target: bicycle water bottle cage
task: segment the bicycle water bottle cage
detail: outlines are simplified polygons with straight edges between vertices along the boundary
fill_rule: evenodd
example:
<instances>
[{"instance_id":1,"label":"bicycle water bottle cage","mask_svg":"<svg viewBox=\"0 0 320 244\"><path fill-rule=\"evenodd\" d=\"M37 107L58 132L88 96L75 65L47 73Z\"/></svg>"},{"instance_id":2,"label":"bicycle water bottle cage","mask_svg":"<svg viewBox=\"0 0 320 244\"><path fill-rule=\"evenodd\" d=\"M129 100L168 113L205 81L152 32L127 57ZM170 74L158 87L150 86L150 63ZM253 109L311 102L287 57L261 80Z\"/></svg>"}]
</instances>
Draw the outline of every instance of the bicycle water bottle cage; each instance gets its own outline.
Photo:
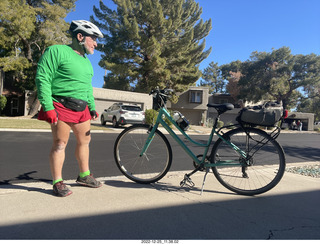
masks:
<instances>
[{"instance_id":1,"label":"bicycle water bottle cage","mask_svg":"<svg viewBox=\"0 0 320 244\"><path fill-rule=\"evenodd\" d=\"M216 109L219 115L220 115L229 110L233 110L234 109L234 105L230 103L226 103L222 104L207 104L207 107L212 107Z\"/></svg>"}]
</instances>

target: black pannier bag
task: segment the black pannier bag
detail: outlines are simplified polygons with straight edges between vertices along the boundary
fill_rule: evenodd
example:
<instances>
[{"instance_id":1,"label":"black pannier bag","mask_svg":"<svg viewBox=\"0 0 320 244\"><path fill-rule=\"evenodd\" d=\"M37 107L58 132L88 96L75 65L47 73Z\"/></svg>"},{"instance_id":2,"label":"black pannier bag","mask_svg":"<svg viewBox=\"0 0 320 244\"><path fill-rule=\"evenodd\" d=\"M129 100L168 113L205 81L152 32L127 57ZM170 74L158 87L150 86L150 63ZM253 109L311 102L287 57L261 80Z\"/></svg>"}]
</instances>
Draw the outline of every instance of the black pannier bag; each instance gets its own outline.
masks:
<instances>
[{"instance_id":1,"label":"black pannier bag","mask_svg":"<svg viewBox=\"0 0 320 244\"><path fill-rule=\"evenodd\" d=\"M269 126L273 126L280 120L283 115L283 108L281 103L269 101L262 105L254 106L248 106L240 110L237 120L239 123L246 124L254 125Z\"/></svg>"}]
</instances>

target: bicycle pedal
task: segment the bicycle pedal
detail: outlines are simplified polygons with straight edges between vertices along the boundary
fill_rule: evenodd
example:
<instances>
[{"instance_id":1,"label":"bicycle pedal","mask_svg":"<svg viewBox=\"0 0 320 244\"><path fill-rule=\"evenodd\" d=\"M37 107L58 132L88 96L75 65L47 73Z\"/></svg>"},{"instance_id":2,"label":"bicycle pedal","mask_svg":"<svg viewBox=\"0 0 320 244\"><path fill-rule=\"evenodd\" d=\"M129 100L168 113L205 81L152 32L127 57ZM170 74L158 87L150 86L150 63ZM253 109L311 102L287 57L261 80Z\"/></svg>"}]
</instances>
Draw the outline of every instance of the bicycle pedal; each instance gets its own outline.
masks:
<instances>
[{"instance_id":1,"label":"bicycle pedal","mask_svg":"<svg viewBox=\"0 0 320 244\"><path fill-rule=\"evenodd\" d=\"M196 185L194 183L188 175L185 175L184 178L180 183L180 187L186 186L190 188L192 188Z\"/></svg>"}]
</instances>

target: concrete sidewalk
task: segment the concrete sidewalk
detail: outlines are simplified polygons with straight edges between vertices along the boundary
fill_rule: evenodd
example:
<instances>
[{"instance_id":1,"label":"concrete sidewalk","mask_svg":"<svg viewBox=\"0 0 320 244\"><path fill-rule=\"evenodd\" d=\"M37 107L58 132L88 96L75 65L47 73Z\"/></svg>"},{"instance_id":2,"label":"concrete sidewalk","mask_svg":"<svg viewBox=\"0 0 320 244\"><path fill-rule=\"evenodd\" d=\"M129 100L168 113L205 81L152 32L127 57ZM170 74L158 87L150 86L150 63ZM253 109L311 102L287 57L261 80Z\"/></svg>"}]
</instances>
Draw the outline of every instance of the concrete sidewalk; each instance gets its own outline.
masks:
<instances>
[{"instance_id":1,"label":"concrete sidewalk","mask_svg":"<svg viewBox=\"0 0 320 244\"><path fill-rule=\"evenodd\" d=\"M0 185L0 239L142 239L153 240L250 239L320 239L320 179L285 172L284 178L274 189L262 195L251 197L237 195L227 190L217 182L212 173L207 176L203 194L199 195L204 173L196 173L192 178L196 185L194 189L180 188L179 184L185 172L170 172L167 176L157 183L149 185L142 185L131 182L124 177L99 178L104 184L101 188L93 189L79 186L73 181L65 182L71 187L73 194L65 198L59 198L52 195L52 185L43 182L8 185Z\"/></svg>"}]
</instances>

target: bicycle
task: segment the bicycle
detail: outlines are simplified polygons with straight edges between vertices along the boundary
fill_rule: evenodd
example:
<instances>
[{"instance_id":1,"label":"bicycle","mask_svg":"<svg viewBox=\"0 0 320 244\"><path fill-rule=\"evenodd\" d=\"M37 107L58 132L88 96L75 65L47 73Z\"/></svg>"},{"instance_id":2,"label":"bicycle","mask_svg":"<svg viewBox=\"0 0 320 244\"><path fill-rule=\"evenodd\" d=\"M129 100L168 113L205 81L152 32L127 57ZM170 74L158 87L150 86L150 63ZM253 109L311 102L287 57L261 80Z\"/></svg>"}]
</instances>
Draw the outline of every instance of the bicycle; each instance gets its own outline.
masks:
<instances>
[{"instance_id":1,"label":"bicycle","mask_svg":"<svg viewBox=\"0 0 320 244\"><path fill-rule=\"evenodd\" d=\"M206 171L203 181L201 192L202 193L207 174L211 169L214 175L221 184L228 189L238 194L251 196L267 192L277 185L280 181L285 171L285 157L283 149L276 140L282 129L278 126L269 134L262 130L251 126L246 126L240 123L232 126L236 127L230 130L231 126L225 126L219 129L217 127L220 116L227 111L235 107L231 104L209 104L206 106L215 108L218 114L208 139L207 143L201 143L194 140L185 132L184 127L180 128L179 124L172 118L166 107L166 103L169 93L167 89L161 90L157 89L150 92L158 102L160 108L156 120L153 125L142 124L130 126L120 133L115 142L114 147L114 157L117 165L121 172L129 179L138 183L147 184L156 182L163 178L169 170L172 163L172 151L170 143L166 137L157 127L161 124L190 157L193 161L195 168L192 172L185 174L184 178L180 183L181 187L186 186L191 187L195 186L190 177L190 176L199 171ZM203 154L196 156L165 121L165 117L181 132L185 139L193 144L203 148ZM212 140L214 135L218 135L218 139L213 143ZM209 147L213 144L210 154L208 153Z\"/></svg>"}]
</instances>

